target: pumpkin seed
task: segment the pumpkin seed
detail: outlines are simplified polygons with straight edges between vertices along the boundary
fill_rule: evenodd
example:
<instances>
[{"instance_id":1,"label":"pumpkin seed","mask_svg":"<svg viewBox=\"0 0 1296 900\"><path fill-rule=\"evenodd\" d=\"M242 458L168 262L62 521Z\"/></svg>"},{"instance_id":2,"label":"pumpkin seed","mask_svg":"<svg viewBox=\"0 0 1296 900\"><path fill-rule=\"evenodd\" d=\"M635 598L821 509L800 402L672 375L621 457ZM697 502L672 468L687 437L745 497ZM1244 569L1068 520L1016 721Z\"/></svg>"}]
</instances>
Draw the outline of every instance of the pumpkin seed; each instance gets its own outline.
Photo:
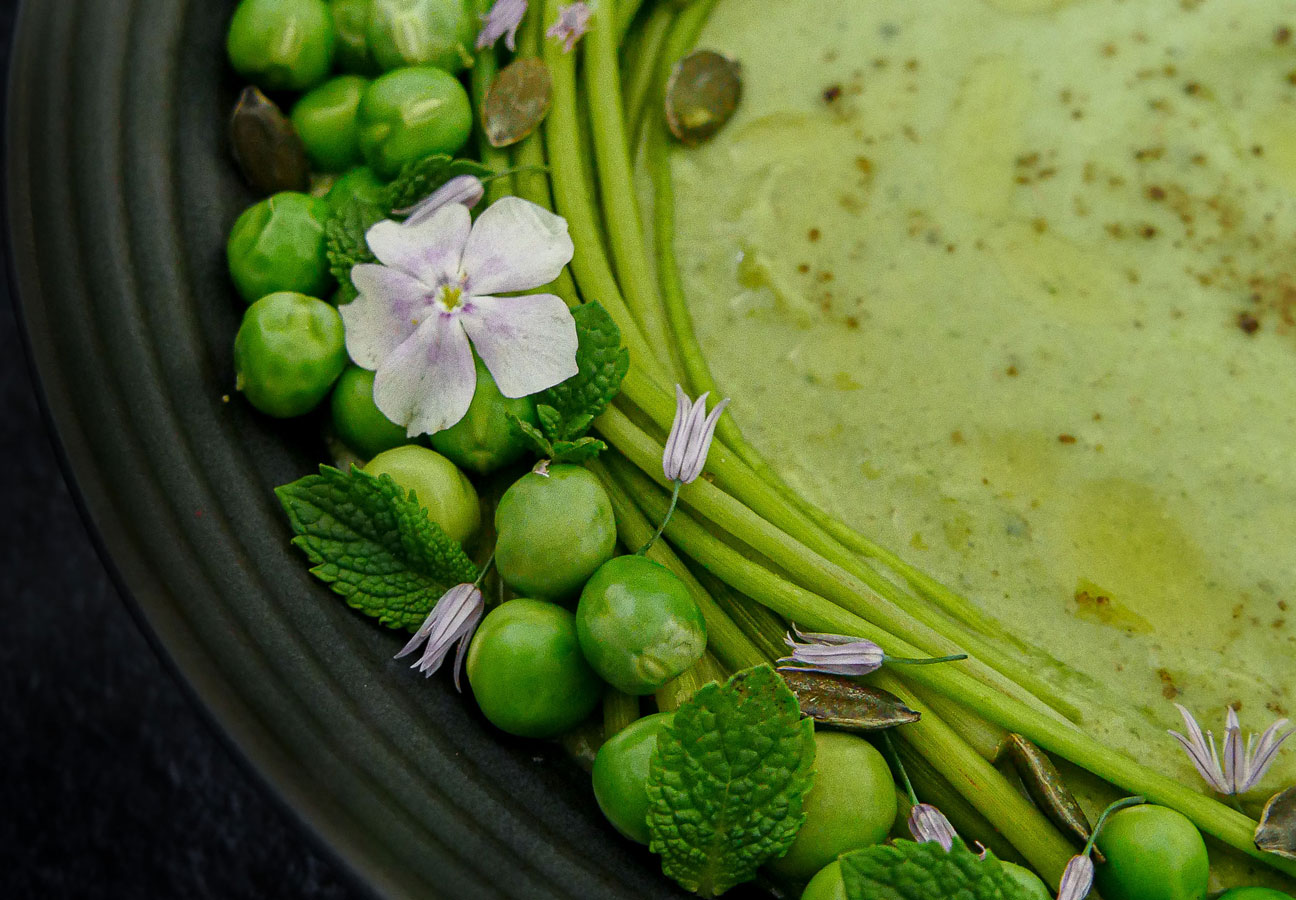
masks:
<instances>
[{"instance_id":1,"label":"pumpkin seed","mask_svg":"<svg viewBox=\"0 0 1296 900\"><path fill-rule=\"evenodd\" d=\"M875 731L918 721L921 715L906 706L901 699L888 692L844 678L793 668L779 670L785 681L797 696L803 714L820 723L847 731Z\"/></svg>"},{"instance_id":2,"label":"pumpkin seed","mask_svg":"<svg viewBox=\"0 0 1296 900\"><path fill-rule=\"evenodd\" d=\"M1296 787L1292 787L1274 796L1266 803L1254 838L1255 846L1262 851L1272 853L1288 859L1296 860Z\"/></svg>"},{"instance_id":3,"label":"pumpkin seed","mask_svg":"<svg viewBox=\"0 0 1296 900\"><path fill-rule=\"evenodd\" d=\"M288 118L275 103L254 86L249 86L240 94L229 123L229 134L234 157L246 181L260 193L271 194L283 191L307 191L310 187L310 169L304 145Z\"/></svg>"},{"instance_id":4,"label":"pumpkin seed","mask_svg":"<svg viewBox=\"0 0 1296 900\"><path fill-rule=\"evenodd\" d=\"M707 141L728 122L736 110L742 96L741 64L713 51L699 50L684 58L674 66L667 84L665 99L665 117L671 133L684 144L691 146Z\"/></svg>"},{"instance_id":5,"label":"pumpkin seed","mask_svg":"<svg viewBox=\"0 0 1296 900\"><path fill-rule=\"evenodd\" d=\"M1033 801L1056 826L1081 844L1087 842L1092 832L1092 828L1084 812L1063 780L1051 758L1021 734L1008 734L1006 748L1014 766ZM1096 862L1106 862L1100 851L1095 847L1093 852Z\"/></svg>"},{"instance_id":6,"label":"pumpkin seed","mask_svg":"<svg viewBox=\"0 0 1296 900\"><path fill-rule=\"evenodd\" d=\"M552 83L548 68L540 59L520 57L499 72L485 95L482 106L482 125L484 133L492 146L498 148L509 146L527 138L545 118L550 108L552 96Z\"/></svg>"}]
</instances>

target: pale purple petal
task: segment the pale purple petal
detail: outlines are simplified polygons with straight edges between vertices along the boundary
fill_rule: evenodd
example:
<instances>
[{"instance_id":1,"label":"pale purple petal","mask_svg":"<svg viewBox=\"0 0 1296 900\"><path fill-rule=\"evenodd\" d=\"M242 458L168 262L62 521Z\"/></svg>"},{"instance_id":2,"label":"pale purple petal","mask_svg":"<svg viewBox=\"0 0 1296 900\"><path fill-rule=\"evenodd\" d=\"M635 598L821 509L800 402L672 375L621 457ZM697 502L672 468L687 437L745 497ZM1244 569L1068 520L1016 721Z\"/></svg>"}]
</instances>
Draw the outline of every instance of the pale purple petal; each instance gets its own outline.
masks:
<instances>
[{"instance_id":1,"label":"pale purple petal","mask_svg":"<svg viewBox=\"0 0 1296 900\"><path fill-rule=\"evenodd\" d=\"M679 481L689 484L696 480L702 473L707 459L719 418L731 400L725 398L716 405L697 430L690 434L681 462Z\"/></svg>"},{"instance_id":2,"label":"pale purple petal","mask_svg":"<svg viewBox=\"0 0 1296 900\"><path fill-rule=\"evenodd\" d=\"M1086 855L1072 857L1065 869L1058 889L1057 900L1083 900L1091 893L1094 877L1094 867L1090 858Z\"/></svg>"},{"instance_id":3,"label":"pale purple petal","mask_svg":"<svg viewBox=\"0 0 1296 900\"><path fill-rule=\"evenodd\" d=\"M729 401L725 399L718 403L709 416L706 415L706 400L709 394L704 392L697 400L690 403L681 386L676 384L677 412L663 452L663 470L667 479L688 484L696 480L703 471L718 419Z\"/></svg>"},{"instance_id":4,"label":"pale purple petal","mask_svg":"<svg viewBox=\"0 0 1296 900\"><path fill-rule=\"evenodd\" d=\"M1212 764L1211 756L1204 747L1195 743L1188 738L1174 731L1169 731L1170 736L1179 742L1187 754L1200 775L1212 788L1221 793L1229 793L1229 785L1225 782L1223 773L1216 770L1216 766Z\"/></svg>"},{"instance_id":5,"label":"pale purple petal","mask_svg":"<svg viewBox=\"0 0 1296 900\"><path fill-rule=\"evenodd\" d=\"M957 837L956 832L949 820L934 806L924 803L918 803L912 808L908 821L908 829L917 843L938 842L946 852L951 850Z\"/></svg>"},{"instance_id":6,"label":"pale purple petal","mask_svg":"<svg viewBox=\"0 0 1296 900\"><path fill-rule=\"evenodd\" d=\"M1289 723L1285 718L1277 721L1264 732L1255 748L1254 753L1248 753L1246 780L1239 786L1239 793L1244 793L1255 787L1262 779L1272 765L1284 742L1296 732L1296 727L1281 734L1278 733Z\"/></svg>"},{"instance_id":7,"label":"pale purple petal","mask_svg":"<svg viewBox=\"0 0 1296 900\"><path fill-rule=\"evenodd\" d=\"M1229 793L1238 793L1238 785L1246 779L1246 756L1241 734L1240 724L1236 711L1233 707L1229 707L1227 713L1227 721L1223 753L1224 781L1230 788Z\"/></svg>"},{"instance_id":8,"label":"pale purple petal","mask_svg":"<svg viewBox=\"0 0 1296 900\"><path fill-rule=\"evenodd\" d=\"M527 0L496 0L489 12L481 17L483 26L476 40L476 49L481 50L494 45L501 37L505 38L506 45L511 52L516 50L516 33L527 9Z\"/></svg>"},{"instance_id":9,"label":"pale purple petal","mask_svg":"<svg viewBox=\"0 0 1296 900\"><path fill-rule=\"evenodd\" d=\"M547 37L562 41L564 52L570 53L579 39L589 31L589 21L592 15L592 8L586 2L576 2L559 8L558 17L546 32Z\"/></svg>"},{"instance_id":10,"label":"pale purple petal","mask_svg":"<svg viewBox=\"0 0 1296 900\"><path fill-rule=\"evenodd\" d=\"M407 217L402 224L408 227L423 224L428 221L437 210L450 204L459 204L471 209L481 201L485 193L485 188L481 179L473 175L466 174L453 177L427 197L410 208L394 211Z\"/></svg>"},{"instance_id":11,"label":"pale purple petal","mask_svg":"<svg viewBox=\"0 0 1296 900\"><path fill-rule=\"evenodd\" d=\"M338 308L345 328L345 340L349 355L357 365L370 370L376 369L384 358L414 333L419 323L426 315L432 302L426 287L421 282L398 270L371 264L360 264L352 268L351 279L359 294L355 300Z\"/></svg>"},{"instance_id":12,"label":"pale purple petal","mask_svg":"<svg viewBox=\"0 0 1296 900\"><path fill-rule=\"evenodd\" d=\"M476 376L470 345L457 316L448 313L434 312L420 324L416 332L382 360L375 377L374 400L379 410L390 420L404 426L410 436L441 431L460 421L466 413L475 390Z\"/></svg>"},{"instance_id":13,"label":"pale purple petal","mask_svg":"<svg viewBox=\"0 0 1296 900\"><path fill-rule=\"evenodd\" d=\"M413 225L385 219L371 227L365 236L369 248L383 265L400 270L417 279L431 289L449 282L458 281L462 270L461 261L472 226L470 211L460 203L440 207L424 221Z\"/></svg>"},{"instance_id":14,"label":"pale purple petal","mask_svg":"<svg viewBox=\"0 0 1296 900\"><path fill-rule=\"evenodd\" d=\"M566 220L531 202L515 197L505 197L492 204L479 215L463 248L462 267L469 277L468 290L471 295L488 295L528 290L553 282L572 258L574 251Z\"/></svg>"},{"instance_id":15,"label":"pale purple petal","mask_svg":"<svg viewBox=\"0 0 1296 900\"><path fill-rule=\"evenodd\" d=\"M484 600L480 590L475 585L466 583L454 586L440 598L414 636L395 657L399 659L411 653L426 641L425 653L412 665L427 677L437 671L452 648L458 646L455 677L456 689L460 687L459 670L464 649L484 615Z\"/></svg>"},{"instance_id":16,"label":"pale purple petal","mask_svg":"<svg viewBox=\"0 0 1296 900\"><path fill-rule=\"evenodd\" d=\"M793 623L792 628L796 638L804 642L824 644L849 644L859 640L861 638L838 634L810 632L803 631ZM785 637L785 641L791 639Z\"/></svg>"},{"instance_id":17,"label":"pale purple petal","mask_svg":"<svg viewBox=\"0 0 1296 900\"><path fill-rule=\"evenodd\" d=\"M504 397L512 398L523 397L554 386L579 373L576 361L577 337L575 321L562 299L549 293L512 297L474 296L462 307L460 321Z\"/></svg>"},{"instance_id":18,"label":"pale purple petal","mask_svg":"<svg viewBox=\"0 0 1296 900\"><path fill-rule=\"evenodd\" d=\"M680 469L680 460L684 439L692 404L680 385L676 384L677 410L663 452L663 470L666 478L671 481L677 480Z\"/></svg>"},{"instance_id":19,"label":"pale purple petal","mask_svg":"<svg viewBox=\"0 0 1296 900\"><path fill-rule=\"evenodd\" d=\"M880 647L868 641L858 641L850 644L832 645L790 643L793 650L791 656L778 660L782 667L796 667L807 671L846 676L857 676L869 674L880 668L886 659Z\"/></svg>"}]
</instances>

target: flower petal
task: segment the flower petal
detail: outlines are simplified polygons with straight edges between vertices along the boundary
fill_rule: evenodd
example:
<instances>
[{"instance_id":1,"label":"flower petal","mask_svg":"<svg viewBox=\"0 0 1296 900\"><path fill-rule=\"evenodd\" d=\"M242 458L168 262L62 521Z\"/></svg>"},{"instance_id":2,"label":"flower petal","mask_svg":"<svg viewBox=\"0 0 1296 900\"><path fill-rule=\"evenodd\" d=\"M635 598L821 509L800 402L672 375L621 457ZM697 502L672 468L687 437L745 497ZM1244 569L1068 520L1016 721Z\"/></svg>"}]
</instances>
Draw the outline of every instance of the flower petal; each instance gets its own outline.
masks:
<instances>
[{"instance_id":1,"label":"flower petal","mask_svg":"<svg viewBox=\"0 0 1296 900\"><path fill-rule=\"evenodd\" d=\"M912 809L907 824L913 838L917 843L938 842L946 852L950 851L957 836L956 832L949 820L935 806L925 803L917 803Z\"/></svg>"},{"instance_id":2,"label":"flower petal","mask_svg":"<svg viewBox=\"0 0 1296 900\"><path fill-rule=\"evenodd\" d=\"M692 405L680 384L676 384L677 410L663 452L663 470L667 479L672 481L677 480L680 469L680 458L682 453L684 433L687 429L689 415Z\"/></svg>"},{"instance_id":3,"label":"flower petal","mask_svg":"<svg viewBox=\"0 0 1296 900\"><path fill-rule=\"evenodd\" d=\"M1223 773L1217 770L1217 766L1212 764L1212 758L1201 745L1174 731L1168 731L1170 735L1180 743L1201 776L1212 788L1221 793L1228 793L1228 784L1224 781Z\"/></svg>"},{"instance_id":4,"label":"flower petal","mask_svg":"<svg viewBox=\"0 0 1296 900\"><path fill-rule=\"evenodd\" d=\"M407 228L424 224L441 208L452 203L458 203L471 209L484 198L485 188L483 182L476 176L469 174L462 174L451 179L427 197L405 210L396 212L408 215L403 224Z\"/></svg>"},{"instance_id":5,"label":"flower petal","mask_svg":"<svg viewBox=\"0 0 1296 900\"><path fill-rule=\"evenodd\" d=\"M1246 759L1237 712L1233 707L1228 707L1227 721L1223 752L1224 780L1230 788L1230 793L1238 794L1238 785L1246 780Z\"/></svg>"},{"instance_id":6,"label":"flower petal","mask_svg":"<svg viewBox=\"0 0 1296 900\"><path fill-rule=\"evenodd\" d=\"M363 368L374 370L385 357L414 333L432 301L425 286L418 280L398 270L379 265L361 264L353 267L350 278L360 295L350 303L340 306L339 311L344 323L347 350L353 361Z\"/></svg>"},{"instance_id":7,"label":"flower petal","mask_svg":"<svg viewBox=\"0 0 1296 900\"><path fill-rule=\"evenodd\" d=\"M573 256L574 246L568 232L566 220L531 202L514 197L506 197L494 203L480 214L463 246L462 267L469 277L468 291L474 295L502 293L527 290L547 284L556 278Z\"/></svg>"},{"instance_id":8,"label":"flower petal","mask_svg":"<svg viewBox=\"0 0 1296 900\"><path fill-rule=\"evenodd\" d=\"M392 220L383 220L369 229L365 237L370 249L383 265L398 269L419 280L430 289L445 283L458 280L461 272L461 260L471 227L471 215L467 207L457 202L441 207L425 219L412 224L399 223Z\"/></svg>"},{"instance_id":9,"label":"flower petal","mask_svg":"<svg viewBox=\"0 0 1296 900\"><path fill-rule=\"evenodd\" d=\"M526 396L556 385L578 373L576 360L577 336L575 322L564 302L557 295L536 294L514 297L473 296L462 308L460 321L504 397L512 398Z\"/></svg>"},{"instance_id":10,"label":"flower petal","mask_svg":"<svg viewBox=\"0 0 1296 900\"><path fill-rule=\"evenodd\" d=\"M704 469L719 418L730 401L726 398L718 402L707 417L696 428L692 429L681 464L680 480L690 484L699 477ZM700 401L700 406L705 409L704 405Z\"/></svg>"},{"instance_id":11,"label":"flower petal","mask_svg":"<svg viewBox=\"0 0 1296 900\"><path fill-rule=\"evenodd\" d=\"M375 403L387 418L406 427L409 436L441 431L457 423L466 413L475 390L476 374L470 345L457 317L447 313L435 313L422 322L415 332L383 360L377 371L374 390Z\"/></svg>"},{"instance_id":12,"label":"flower petal","mask_svg":"<svg viewBox=\"0 0 1296 900\"><path fill-rule=\"evenodd\" d=\"M1243 784L1239 786L1239 793L1244 793L1255 787L1263 778L1273 763L1284 742L1296 733L1296 729L1289 729L1284 733L1278 734L1288 723L1288 719L1279 719L1262 735L1255 749L1254 756L1249 755L1247 778Z\"/></svg>"},{"instance_id":13,"label":"flower petal","mask_svg":"<svg viewBox=\"0 0 1296 900\"><path fill-rule=\"evenodd\" d=\"M1077 855L1072 858L1067 865L1061 879L1057 896L1058 900L1083 900L1091 893L1094 877L1094 867L1090 858L1086 855Z\"/></svg>"}]
</instances>

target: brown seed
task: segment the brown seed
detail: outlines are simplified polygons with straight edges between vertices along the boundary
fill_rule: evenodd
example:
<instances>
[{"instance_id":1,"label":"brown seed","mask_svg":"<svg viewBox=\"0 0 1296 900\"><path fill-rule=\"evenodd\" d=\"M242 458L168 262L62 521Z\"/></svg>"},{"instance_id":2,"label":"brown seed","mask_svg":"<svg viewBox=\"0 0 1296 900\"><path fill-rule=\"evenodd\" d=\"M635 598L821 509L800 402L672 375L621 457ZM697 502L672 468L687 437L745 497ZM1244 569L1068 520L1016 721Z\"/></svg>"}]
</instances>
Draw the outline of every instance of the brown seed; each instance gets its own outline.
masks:
<instances>
[{"instance_id":1,"label":"brown seed","mask_svg":"<svg viewBox=\"0 0 1296 900\"><path fill-rule=\"evenodd\" d=\"M534 58L519 58L499 72L489 88L483 101L481 114L483 131L493 147L505 147L519 142L531 134L547 115L552 101L552 83L548 68L541 60Z\"/></svg>"},{"instance_id":2,"label":"brown seed","mask_svg":"<svg viewBox=\"0 0 1296 900\"><path fill-rule=\"evenodd\" d=\"M1089 821L1050 758L1039 748L1020 734L1009 734L1006 748L1015 768L1033 801L1058 828L1068 834L1078 843L1086 843L1092 831ZM1095 847L1093 852L1096 862L1105 862L1100 851Z\"/></svg>"},{"instance_id":3,"label":"brown seed","mask_svg":"<svg viewBox=\"0 0 1296 900\"><path fill-rule=\"evenodd\" d=\"M875 731L918 721L921 714L909 708L895 695L845 678L793 668L779 670L785 681L797 696L803 714L822 724L849 731Z\"/></svg>"},{"instance_id":4,"label":"brown seed","mask_svg":"<svg viewBox=\"0 0 1296 900\"><path fill-rule=\"evenodd\" d=\"M1272 853L1288 859L1296 860L1296 787L1292 787L1274 796L1266 803L1254 838L1255 846L1262 851Z\"/></svg>"},{"instance_id":5,"label":"brown seed","mask_svg":"<svg viewBox=\"0 0 1296 900\"><path fill-rule=\"evenodd\" d=\"M310 170L304 145L290 121L275 103L254 86L249 86L242 91L231 115L229 133L233 154L245 179L260 193L271 194L283 191L308 191Z\"/></svg>"},{"instance_id":6,"label":"brown seed","mask_svg":"<svg viewBox=\"0 0 1296 900\"><path fill-rule=\"evenodd\" d=\"M699 50L684 58L674 66L667 84L665 100L665 118L672 134L685 145L696 145L708 140L726 124L736 111L742 95L741 66L736 62L710 50Z\"/></svg>"}]
</instances>

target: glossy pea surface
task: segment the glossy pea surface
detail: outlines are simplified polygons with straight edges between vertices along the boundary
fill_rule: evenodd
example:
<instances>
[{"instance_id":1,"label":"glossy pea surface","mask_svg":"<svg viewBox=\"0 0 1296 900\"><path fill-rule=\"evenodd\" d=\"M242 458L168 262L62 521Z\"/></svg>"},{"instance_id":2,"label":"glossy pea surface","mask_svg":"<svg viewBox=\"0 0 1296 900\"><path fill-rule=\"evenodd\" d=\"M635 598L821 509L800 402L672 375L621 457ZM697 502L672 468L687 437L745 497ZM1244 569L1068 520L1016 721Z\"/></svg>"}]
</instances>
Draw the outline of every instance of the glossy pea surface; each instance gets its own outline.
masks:
<instances>
[{"instance_id":1,"label":"glossy pea surface","mask_svg":"<svg viewBox=\"0 0 1296 900\"><path fill-rule=\"evenodd\" d=\"M255 408L269 415L282 418L302 415L314 409L324 398L347 362L342 321L335 308L318 299L290 292L267 295L248 308L235 338L234 353L237 387Z\"/></svg>"},{"instance_id":2,"label":"glossy pea surface","mask_svg":"<svg viewBox=\"0 0 1296 900\"><path fill-rule=\"evenodd\" d=\"M528 397L511 399L503 396L482 360L474 355L477 381L471 404L464 418L450 428L431 435L432 446L464 468L479 474L487 474L518 460L527 452L529 446L509 417L510 413L527 424L537 425L534 398Z\"/></svg>"},{"instance_id":3,"label":"glossy pea surface","mask_svg":"<svg viewBox=\"0 0 1296 900\"><path fill-rule=\"evenodd\" d=\"M229 61L238 73L265 90L306 90L324 80L330 72L333 62L336 38L331 11L325 0L241 0L230 22L226 45Z\"/></svg>"},{"instance_id":4,"label":"glossy pea surface","mask_svg":"<svg viewBox=\"0 0 1296 900\"><path fill-rule=\"evenodd\" d=\"M377 407L373 398L374 373L352 365L346 368L336 383L331 396L330 408L334 430L338 438L363 459L369 459L382 452L410 442L405 429L389 420Z\"/></svg>"},{"instance_id":5,"label":"glossy pea surface","mask_svg":"<svg viewBox=\"0 0 1296 900\"><path fill-rule=\"evenodd\" d=\"M570 611L544 601L522 598L505 602L486 615L471 642L466 663L467 676L480 710L493 725L513 735L535 738L555 737L569 730L589 716L601 699L603 685L581 655L573 615Z\"/></svg>"},{"instance_id":6,"label":"glossy pea surface","mask_svg":"<svg viewBox=\"0 0 1296 900\"><path fill-rule=\"evenodd\" d=\"M327 296L333 282L328 266L324 227L331 212L326 200L295 192L282 192L253 205L236 220L227 243L227 258L230 275L240 295L249 303L275 292L290 291L314 297Z\"/></svg>"},{"instance_id":7,"label":"glossy pea surface","mask_svg":"<svg viewBox=\"0 0 1296 900\"><path fill-rule=\"evenodd\" d=\"M378 66L384 70L415 66L431 66L451 72L460 72L472 61L471 53L480 22L471 7L471 0L372 0L367 30L368 48Z\"/></svg>"},{"instance_id":8,"label":"glossy pea surface","mask_svg":"<svg viewBox=\"0 0 1296 900\"><path fill-rule=\"evenodd\" d=\"M1023 889L1024 895L1031 900L1052 900L1052 895L1042 880L1031 871L1020 866L1009 862L1001 862L1001 866L1005 874Z\"/></svg>"},{"instance_id":9,"label":"glossy pea surface","mask_svg":"<svg viewBox=\"0 0 1296 900\"><path fill-rule=\"evenodd\" d=\"M610 738L601 746L595 759L592 774L594 794L601 810L615 828L623 835L642 844L649 843L649 832L646 820L649 804L646 787L649 775L649 765L660 731L673 720L673 713L657 713L637 720Z\"/></svg>"},{"instance_id":10,"label":"glossy pea surface","mask_svg":"<svg viewBox=\"0 0 1296 900\"><path fill-rule=\"evenodd\" d=\"M364 471L376 476L387 474L401 487L414 493L418 503L427 510L429 519L439 525L453 539L467 546L471 544L480 530L481 516L479 497L471 482L450 460L428 448L407 443L378 454L365 465Z\"/></svg>"},{"instance_id":11,"label":"glossy pea surface","mask_svg":"<svg viewBox=\"0 0 1296 900\"><path fill-rule=\"evenodd\" d=\"M466 91L455 77L440 69L421 67L394 70L374 80L366 91L360 105L358 115L360 146L367 164L382 178L395 178L404 164L435 154L455 154L467 141L472 129L472 110Z\"/></svg>"},{"instance_id":12,"label":"glossy pea surface","mask_svg":"<svg viewBox=\"0 0 1296 900\"><path fill-rule=\"evenodd\" d=\"M1230 889L1223 894L1216 900L1293 900L1292 895L1272 889L1260 887L1241 887Z\"/></svg>"},{"instance_id":13,"label":"glossy pea surface","mask_svg":"<svg viewBox=\"0 0 1296 900\"><path fill-rule=\"evenodd\" d=\"M294 128L304 143L309 158L316 171L330 173L342 172L359 164L362 160L357 119L359 104L369 83L367 79L354 75L344 75L330 79L304 95L292 109L291 117Z\"/></svg>"},{"instance_id":14,"label":"glossy pea surface","mask_svg":"<svg viewBox=\"0 0 1296 900\"><path fill-rule=\"evenodd\" d=\"M816 750L814 783L804 802L806 819L787 855L768 864L772 870L785 877L798 880L808 879L843 853L880 843L887 838L897 814L897 801L894 782L884 758L867 740L840 732L822 731L815 734Z\"/></svg>"},{"instance_id":15,"label":"glossy pea surface","mask_svg":"<svg viewBox=\"0 0 1296 900\"><path fill-rule=\"evenodd\" d=\"M1207 893L1209 866L1206 846L1196 826L1178 811L1150 804L1120 810L1109 817L1096 842L1108 861L1097 867L1096 885L1105 900L1202 900Z\"/></svg>"},{"instance_id":16,"label":"glossy pea surface","mask_svg":"<svg viewBox=\"0 0 1296 900\"><path fill-rule=\"evenodd\" d=\"M847 900L840 862L834 860L816 873L806 886L801 896L801 900Z\"/></svg>"},{"instance_id":17,"label":"glossy pea surface","mask_svg":"<svg viewBox=\"0 0 1296 900\"><path fill-rule=\"evenodd\" d=\"M386 199L386 185L368 166L359 166L349 170L337 178L325 196L325 200L334 213L340 212L352 198L356 198L382 205Z\"/></svg>"},{"instance_id":18,"label":"glossy pea surface","mask_svg":"<svg viewBox=\"0 0 1296 900\"><path fill-rule=\"evenodd\" d=\"M524 595L558 600L575 596L586 582L615 552L616 526L609 497L597 477L583 467L559 464L550 466L546 476L532 471L516 481L502 496L494 517L497 531L496 566L505 582Z\"/></svg>"},{"instance_id":19,"label":"glossy pea surface","mask_svg":"<svg viewBox=\"0 0 1296 900\"><path fill-rule=\"evenodd\" d=\"M651 693L696 663L705 652L707 636L705 619L684 582L668 569L644 557L629 555L611 559L596 571L583 588L576 612L579 638L587 659L602 678L623 692L638 695Z\"/></svg>"},{"instance_id":20,"label":"glossy pea surface","mask_svg":"<svg viewBox=\"0 0 1296 900\"><path fill-rule=\"evenodd\" d=\"M378 74L377 65L368 46L367 31L373 0L331 0L331 8L336 35L336 65L344 72L369 76Z\"/></svg>"}]
</instances>

